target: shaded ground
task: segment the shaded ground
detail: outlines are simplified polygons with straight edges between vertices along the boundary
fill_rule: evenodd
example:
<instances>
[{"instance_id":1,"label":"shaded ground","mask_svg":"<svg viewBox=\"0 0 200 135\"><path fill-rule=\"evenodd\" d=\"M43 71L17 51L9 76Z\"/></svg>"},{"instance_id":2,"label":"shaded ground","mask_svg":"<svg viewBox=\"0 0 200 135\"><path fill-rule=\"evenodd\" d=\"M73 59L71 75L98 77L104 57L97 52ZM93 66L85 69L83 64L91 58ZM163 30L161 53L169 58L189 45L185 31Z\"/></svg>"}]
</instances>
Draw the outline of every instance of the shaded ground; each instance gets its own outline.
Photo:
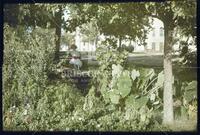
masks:
<instances>
[{"instance_id":1,"label":"shaded ground","mask_svg":"<svg viewBox=\"0 0 200 135\"><path fill-rule=\"evenodd\" d=\"M156 54L149 54L139 53L135 53L133 54L129 54L129 56L127 60L129 66L133 66L133 65L138 67L149 68L153 68L160 71L163 70L163 55L158 53ZM197 68L195 67L189 67L191 68L185 67L181 68L174 63L173 66L173 71L175 75L176 76L181 79L185 81L190 80L196 80L197 78ZM83 68L81 69L86 70L87 70L87 67L94 67L92 68L98 67L98 62L95 57L88 56L87 52L82 54ZM64 52L62 52L61 54L60 52L61 59L65 57L66 56ZM176 58L176 56L172 56L175 58Z\"/></svg>"},{"instance_id":2,"label":"shaded ground","mask_svg":"<svg viewBox=\"0 0 200 135\"><path fill-rule=\"evenodd\" d=\"M193 120L178 120L180 121L175 121L174 125L173 125L169 128L174 131L197 131L197 121Z\"/></svg>"}]
</instances>

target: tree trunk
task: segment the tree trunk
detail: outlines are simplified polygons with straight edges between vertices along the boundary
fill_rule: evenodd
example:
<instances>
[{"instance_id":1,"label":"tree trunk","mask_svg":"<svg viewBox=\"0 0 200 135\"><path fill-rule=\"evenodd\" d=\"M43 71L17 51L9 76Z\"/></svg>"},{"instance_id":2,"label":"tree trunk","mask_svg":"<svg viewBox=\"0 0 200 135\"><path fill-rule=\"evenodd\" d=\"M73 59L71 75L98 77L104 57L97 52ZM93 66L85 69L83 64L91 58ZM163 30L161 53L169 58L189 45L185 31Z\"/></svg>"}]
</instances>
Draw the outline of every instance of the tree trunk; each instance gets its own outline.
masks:
<instances>
[{"instance_id":1,"label":"tree trunk","mask_svg":"<svg viewBox=\"0 0 200 135\"><path fill-rule=\"evenodd\" d=\"M164 48L164 91L163 95L164 109L163 124L168 125L169 125L173 124L174 120L173 105L173 81L172 64L172 60L171 62L172 54L172 35L171 30L164 22L165 31Z\"/></svg>"},{"instance_id":2,"label":"tree trunk","mask_svg":"<svg viewBox=\"0 0 200 135\"><path fill-rule=\"evenodd\" d=\"M122 39L120 35L119 37L119 51L123 50L122 49L122 44L121 46Z\"/></svg>"},{"instance_id":3,"label":"tree trunk","mask_svg":"<svg viewBox=\"0 0 200 135\"><path fill-rule=\"evenodd\" d=\"M95 47L94 54L95 56L96 54L96 50L98 46L97 43L98 45L98 36L96 36L95 40L95 44L93 45L95 45L94 49Z\"/></svg>"},{"instance_id":4,"label":"tree trunk","mask_svg":"<svg viewBox=\"0 0 200 135\"><path fill-rule=\"evenodd\" d=\"M59 52L60 46L61 32L61 27L62 19L61 21L62 17L62 9L63 8L59 7L59 11L55 14L55 29L56 27L55 36L56 34L55 43L56 44L55 51L55 61L58 61L59 59Z\"/></svg>"}]
</instances>

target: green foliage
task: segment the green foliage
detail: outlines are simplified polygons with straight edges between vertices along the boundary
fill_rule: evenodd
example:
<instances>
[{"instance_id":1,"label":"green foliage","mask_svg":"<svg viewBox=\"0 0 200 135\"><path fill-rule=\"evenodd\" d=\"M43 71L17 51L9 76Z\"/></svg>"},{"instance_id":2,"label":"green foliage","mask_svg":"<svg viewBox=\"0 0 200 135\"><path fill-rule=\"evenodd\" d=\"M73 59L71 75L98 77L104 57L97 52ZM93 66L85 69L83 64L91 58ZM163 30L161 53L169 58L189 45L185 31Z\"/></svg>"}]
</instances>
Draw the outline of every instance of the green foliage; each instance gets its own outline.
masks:
<instances>
[{"instance_id":1,"label":"green foliage","mask_svg":"<svg viewBox=\"0 0 200 135\"><path fill-rule=\"evenodd\" d=\"M140 76L140 72L134 69L131 71L131 77L134 82L136 78Z\"/></svg>"},{"instance_id":2,"label":"green foliage","mask_svg":"<svg viewBox=\"0 0 200 135\"><path fill-rule=\"evenodd\" d=\"M114 78L118 77L121 75L118 73L122 72L122 66L119 66L124 64L126 59L128 55L128 52L126 51L119 52L116 47L117 46L116 42L117 43L113 38L109 39L109 38L105 40L102 45L98 47L96 52L97 58L97 59L99 62L100 66L98 71L95 77L93 77L93 80L95 80L99 83L99 87L96 88L101 92L101 93L104 98L105 102L109 102L109 100L110 98L112 102L117 103L121 92L118 92L113 89L113 90L109 92L109 89L114 87L115 86L117 81L116 79L111 79ZM121 82L123 81L121 78ZM123 86L122 89L124 88ZM124 92L123 95L124 97ZM130 81L129 79L128 81Z\"/></svg>"},{"instance_id":3,"label":"green foliage","mask_svg":"<svg viewBox=\"0 0 200 135\"><path fill-rule=\"evenodd\" d=\"M3 125L6 129L10 126L11 130L17 129L18 131L19 129L26 130L44 130L59 129L66 130L64 129L63 128L63 124L68 123L70 122L68 117L71 117L71 114L78 105L82 104L84 100L82 96L75 90L71 87L66 84L60 83L56 83L56 86L52 85L47 86L45 90L44 91L43 97L40 98L36 104L36 108L35 109L32 105L28 108L24 108L23 105L17 107L16 111L12 112L13 113L12 120L16 121L17 122L12 125ZM31 120L27 121L26 120L27 116ZM5 115L5 119L7 118ZM62 120L66 120L65 122Z\"/></svg>"},{"instance_id":4,"label":"green foliage","mask_svg":"<svg viewBox=\"0 0 200 135\"><path fill-rule=\"evenodd\" d=\"M135 68L127 70L126 61L128 54L126 46L120 51L117 42L117 38L127 39L135 39L144 40L147 32L143 27L150 25L148 17L155 14L172 28L174 24L183 29L185 35L194 34L188 29L193 29L193 24L189 26L190 22L194 23L193 18L195 4L181 3L178 7L175 2L166 2L164 3L157 3L99 4L79 4L69 5L70 15L66 23L67 30L73 31L77 25L84 27L81 32L85 34L90 34L85 37L85 40L94 40L99 31L105 35L110 36L97 49L97 59L100 63L98 73L93 77L95 85L91 87L88 94L84 97L66 82L62 83L53 82L53 85L48 85L48 74L52 72L53 67L54 37L51 30L41 29L36 26L49 27L50 18L55 17L55 12L59 7L63 8L66 6L35 4L37 5L21 5L19 11L13 10L17 13L23 12L17 16L22 20L28 18L28 22L23 22L28 26L35 26L28 30L20 26L16 30L5 25L4 30L4 54L3 77L3 119L4 129L11 130L35 130L90 131L144 131L151 130L158 126L152 115L162 107L163 100L159 93L163 86L164 78L163 70L157 74L153 69ZM196 88L197 83L195 81L190 83L185 83L181 89L183 94L180 97L183 103L181 107L181 113L195 118L197 113ZM71 42L71 36L69 39L65 38L64 42ZM188 10L187 5L191 6L193 11ZM101 93L100 97L95 96L97 92ZM65 64L61 61L60 66ZM170 21L171 18L177 21ZM89 27L86 27L88 23Z\"/></svg>"},{"instance_id":5,"label":"green foliage","mask_svg":"<svg viewBox=\"0 0 200 135\"><path fill-rule=\"evenodd\" d=\"M101 92L102 96L104 100L107 104L113 104L116 108L113 110L117 109L125 111L123 115L125 120L130 120L134 121L136 126L134 128L142 130L143 128L145 129L152 121L152 114L155 110L159 108L162 102L162 100L158 93L159 93L159 89L163 87L163 71L158 74L157 75L153 69L144 69L144 68L128 70L124 70L124 69L121 65L117 64L113 64L112 67L112 75L110 81L108 80L109 76L107 75L103 75L104 79L103 79L98 82L102 83ZM147 110L151 107L151 111L142 112L142 108L146 108ZM140 120L140 123L135 122ZM128 128L133 129L133 126ZM123 122L121 120L120 126ZM109 81L110 83L107 82Z\"/></svg>"},{"instance_id":6,"label":"green foliage","mask_svg":"<svg viewBox=\"0 0 200 135\"><path fill-rule=\"evenodd\" d=\"M183 96L184 98L188 103L192 101L192 100L197 98L197 81L193 81L189 83L188 83L184 90L184 95Z\"/></svg>"},{"instance_id":7,"label":"green foliage","mask_svg":"<svg viewBox=\"0 0 200 135\"><path fill-rule=\"evenodd\" d=\"M35 4L13 4L12 6L8 5L7 4L4 8L5 14L4 19L5 17L5 22L9 24L10 25L14 26L21 25L34 27L39 26L45 28L47 27L48 23L52 23L53 24L52 20L54 19L51 11L47 10L46 9L44 5L43 6ZM14 19L9 19L9 18L13 18Z\"/></svg>"},{"instance_id":8,"label":"green foliage","mask_svg":"<svg viewBox=\"0 0 200 135\"><path fill-rule=\"evenodd\" d=\"M164 74L163 71L159 73L158 76L158 80L156 84L157 87L163 87L164 78Z\"/></svg>"},{"instance_id":9,"label":"green foliage","mask_svg":"<svg viewBox=\"0 0 200 135\"><path fill-rule=\"evenodd\" d=\"M69 46L70 45L74 42L75 36L74 34L69 32L65 32L62 36L61 34L61 44L65 44Z\"/></svg>"},{"instance_id":10,"label":"green foliage","mask_svg":"<svg viewBox=\"0 0 200 135\"><path fill-rule=\"evenodd\" d=\"M136 98L136 95L130 95L126 100L126 107L128 108L132 108L137 109L141 108L141 107L146 105L148 100L148 98L146 96L138 98Z\"/></svg>"},{"instance_id":11,"label":"green foliage","mask_svg":"<svg viewBox=\"0 0 200 135\"><path fill-rule=\"evenodd\" d=\"M35 105L36 100L41 96L46 85L49 72L51 72L53 67L54 48L53 45L54 39L51 30L42 29L38 28L34 30L30 33L27 32L22 28L17 31L13 29L7 25L5 25L4 30L4 54L3 73L4 79L3 77L4 99L4 111L13 105L17 106L21 104L27 104L27 102ZM24 101L26 97L29 101Z\"/></svg>"},{"instance_id":12,"label":"green foliage","mask_svg":"<svg viewBox=\"0 0 200 135\"><path fill-rule=\"evenodd\" d=\"M88 42L92 42L90 41L94 42L97 42L97 38L99 34L99 33L96 20L95 19L91 19L91 21L82 25L81 26L81 27L80 31L83 37L83 41Z\"/></svg>"},{"instance_id":13,"label":"green foliage","mask_svg":"<svg viewBox=\"0 0 200 135\"><path fill-rule=\"evenodd\" d=\"M119 90L119 93L122 97L123 98L127 96L130 92L131 91L132 81L129 74L129 71L126 71L126 69L118 79L118 81L117 86Z\"/></svg>"}]
</instances>

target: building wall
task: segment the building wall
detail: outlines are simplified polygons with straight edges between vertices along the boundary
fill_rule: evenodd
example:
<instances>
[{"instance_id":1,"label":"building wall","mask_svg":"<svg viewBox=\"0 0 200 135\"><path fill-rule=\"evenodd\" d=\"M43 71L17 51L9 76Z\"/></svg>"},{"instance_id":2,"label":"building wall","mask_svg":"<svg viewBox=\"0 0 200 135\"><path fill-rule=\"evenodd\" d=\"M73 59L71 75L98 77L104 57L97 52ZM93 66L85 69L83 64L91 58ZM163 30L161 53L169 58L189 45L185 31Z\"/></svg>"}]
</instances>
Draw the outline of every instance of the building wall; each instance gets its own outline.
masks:
<instances>
[{"instance_id":1,"label":"building wall","mask_svg":"<svg viewBox=\"0 0 200 135\"><path fill-rule=\"evenodd\" d=\"M147 45L146 46L140 45L139 46L136 42L128 40L126 41L122 41L122 44L129 45L131 45L130 44L134 46L134 52L138 52L153 53L163 53L164 51L164 31L163 26L164 28L162 21L159 20L155 18L152 25L153 29L149 31L148 35L147 33L147 37L146 41ZM75 43L77 46L77 50L81 52L87 51L90 52L96 51L96 46L94 42L90 42L90 43L82 41L82 38L79 27L78 29L77 27L75 34ZM99 43L105 39L105 36L101 35L98 42ZM179 44L177 44L172 47L176 50L178 50L179 46ZM68 48L63 49L64 50Z\"/></svg>"},{"instance_id":2,"label":"building wall","mask_svg":"<svg viewBox=\"0 0 200 135\"><path fill-rule=\"evenodd\" d=\"M163 53L164 49L164 31L163 26L164 28L162 21L158 20L159 19L154 19L154 21L152 27L153 27L151 31L149 32L147 36L148 38L146 40L147 45L145 47L145 52L149 53L147 52L153 53L151 52L157 53L155 52Z\"/></svg>"}]
</instances>

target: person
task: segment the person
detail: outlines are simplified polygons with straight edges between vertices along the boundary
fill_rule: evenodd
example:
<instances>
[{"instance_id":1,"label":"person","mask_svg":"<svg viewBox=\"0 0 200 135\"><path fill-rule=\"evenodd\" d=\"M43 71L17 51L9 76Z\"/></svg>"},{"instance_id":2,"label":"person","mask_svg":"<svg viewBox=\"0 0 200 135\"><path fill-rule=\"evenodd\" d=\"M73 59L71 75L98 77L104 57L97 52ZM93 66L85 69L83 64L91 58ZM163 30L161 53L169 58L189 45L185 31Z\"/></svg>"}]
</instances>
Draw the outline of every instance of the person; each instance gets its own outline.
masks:
<instances>
[{"instance_id":1,"label":"person","mask_svg":"<svg viewBox=\"0 0 200 135\"><path fill-rule=\"evenodd\" d=\"M70 54L71 58L69 62L69 64L75 65L73 66L79 70L82 66L82 61L80 60L81 58L80 52L79 52L76 50L77 48L78 47L74 44L72 44L70 48L71 50L69 54Z\"/></svg>"}]
</instances>

